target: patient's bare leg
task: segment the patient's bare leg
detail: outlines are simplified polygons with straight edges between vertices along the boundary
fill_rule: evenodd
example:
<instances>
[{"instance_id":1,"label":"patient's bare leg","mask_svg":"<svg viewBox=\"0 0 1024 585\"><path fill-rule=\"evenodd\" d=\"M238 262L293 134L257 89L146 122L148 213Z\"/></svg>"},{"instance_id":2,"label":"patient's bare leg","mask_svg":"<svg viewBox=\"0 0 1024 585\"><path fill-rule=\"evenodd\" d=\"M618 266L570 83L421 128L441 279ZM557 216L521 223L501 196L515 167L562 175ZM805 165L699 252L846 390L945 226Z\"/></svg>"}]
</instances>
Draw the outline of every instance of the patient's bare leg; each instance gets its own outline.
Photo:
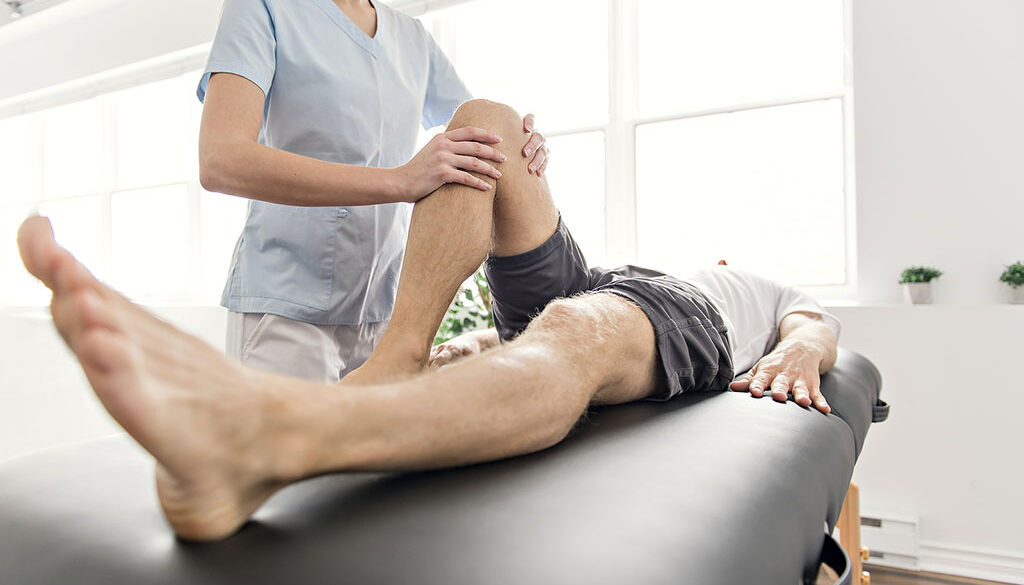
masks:
<instances>
[{"instance_id":1,"label":"patient's bare leg","mask_svg":"<svg viewBox=\"0 0 1024 585\"><path fill-rule=\"evenodd\" d=\"M494 165L503 173L499 180L477 175L496 187L487 192L457 184L446 185L415 204L393 316L375 352L364 366L345 379L344 384L380 381L423 370L433 338L448 307L462 282L478 268L488 253L500 256L514 255L536 248L553 234L557 226L558 214L545 180L527 171L528 160L520 154L529 137L523 130L521 117L508 106L484 100L473 100L461 106L448 126L449 130L467 126L481 127L496 133L504 139L498 146L508 161Z\"/></svg>"},{"instance_id":2,"label":"patient's bare leg","mask_svg":"<svg viewBox=\"0 0 1024 585\"><path fill-rule=\"evenodd\" d=\"M31 218L19 230L19 245L26 268L53 290L52 313L57 328L80 361L90 382L107 410L157 461L157 490L165 514L175 531L184 538L207 540L231 535L273 492L298 479L330 471L423 469L483 461L530 452L555 444L565 436L589 402L619 403L648 395L658 385L653 330L643 313L629 302L606 293L553 302L515 342L443 369L386 385L351 386L346 390L257 371L233 362L199 340L159 320L98 282L54 241L47 219Z\"/></svg>"}]
</instances>

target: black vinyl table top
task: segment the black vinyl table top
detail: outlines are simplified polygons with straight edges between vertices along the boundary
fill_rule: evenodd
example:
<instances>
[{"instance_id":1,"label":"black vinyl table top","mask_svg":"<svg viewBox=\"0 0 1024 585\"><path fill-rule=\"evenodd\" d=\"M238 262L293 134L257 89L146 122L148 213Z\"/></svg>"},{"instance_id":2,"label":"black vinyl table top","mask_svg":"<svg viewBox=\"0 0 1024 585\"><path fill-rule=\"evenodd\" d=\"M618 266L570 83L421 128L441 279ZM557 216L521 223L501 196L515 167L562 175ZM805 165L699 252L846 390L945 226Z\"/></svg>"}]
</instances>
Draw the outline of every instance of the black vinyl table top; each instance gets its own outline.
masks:
<instances>
[{"instance_id":1,"label":"black vinyl table top","mask_svg":"<svg viewBox=\"0 0 1024 585\"><path fill-rule=\"evenodd\" d=\"M824 525L834 526L869 425L887 412L878 398L881 382L877 369L864 357L842 349L835 369L823 377L823 390L833 409L832 415L735 392L687 394L666 403L644 402L598 409L566 441L546 451L491 463L432 472L405 474L336 474L305 481L277 493L237 535L217 544L191 544L176 540L161 516L155 496L152 459L125 435L36 453L0 465L0 583L7 585L50 584L98 585L332 583L455 585L464 584L793 584L816 571Z\"/></svg>"}]
</instances>

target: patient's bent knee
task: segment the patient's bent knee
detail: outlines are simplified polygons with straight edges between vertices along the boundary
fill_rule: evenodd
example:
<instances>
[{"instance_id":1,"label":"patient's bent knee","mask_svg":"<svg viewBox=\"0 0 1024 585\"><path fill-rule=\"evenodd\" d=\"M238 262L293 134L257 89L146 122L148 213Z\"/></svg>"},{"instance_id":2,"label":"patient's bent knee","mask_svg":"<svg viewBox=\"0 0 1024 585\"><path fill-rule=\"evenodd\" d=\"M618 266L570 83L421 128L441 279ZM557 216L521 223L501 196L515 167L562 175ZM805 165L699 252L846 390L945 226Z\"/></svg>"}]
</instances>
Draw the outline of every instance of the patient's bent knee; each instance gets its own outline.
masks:
<instances>
[{"instance_id":1,"label":"patient's bent knee","mask_svg":"<svg viewBox=\"0 0 1024 585\"><path fill-rule=\"evenodd\" d=\"M462 104L457 110L448 126L451 129L468 126L475 126L496 132L500 135L502 130L507 130L510 126L521 129L522 119L514 109L504 104L484 99L473 99Z\"/></svg>"},{"instance_id":2,"label":"patient's bent knee","mask_svg":"<svg viewBox=\"0 0 1024 585\"><path fill-rule=\"evenodd\" d=\"M603 293L588 293L569 298L556 299L548 304L545 308L530 324L528 329L537 332L550 332L565 338L573 339L575 343L592 346L604 344L611 340L622 342L626 351L637 349L643 350L650 345L653 335L650 322L642 310L632 302L615 294Z\"/></svg>"},{"instance_id":3,"label":"patient's bent knee","mask_svg":"<svg viewBox=\"0 0 1024 585\"><path fill-rule=\"evenodd\" d=\"M585 330L593 330L597 323L608 318L603 314L603 309L591 301L595 300L590 295L573 298L562 298L551 301L535 319L531 322L530 327L536 330L552 330L567 332L578 329Z\"/></svg>"}]
</instances>

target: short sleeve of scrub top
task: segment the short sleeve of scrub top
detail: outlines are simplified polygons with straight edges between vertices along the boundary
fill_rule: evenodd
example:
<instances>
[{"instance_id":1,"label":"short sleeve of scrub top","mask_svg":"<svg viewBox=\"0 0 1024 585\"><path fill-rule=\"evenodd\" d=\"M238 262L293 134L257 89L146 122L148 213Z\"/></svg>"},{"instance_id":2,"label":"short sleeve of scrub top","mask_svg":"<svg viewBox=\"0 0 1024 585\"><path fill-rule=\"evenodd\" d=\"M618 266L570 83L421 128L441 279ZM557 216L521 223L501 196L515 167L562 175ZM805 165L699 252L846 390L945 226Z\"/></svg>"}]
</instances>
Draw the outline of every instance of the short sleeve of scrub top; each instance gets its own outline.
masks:
<instances>
[{"instance_id":1,"label":"short sleeve of scrub top","mask_svg":"<svg viewBox=\"0 0 1024 585\"><path fill-rule=\"evenodd\" d=\"M263 122L258 141L269 147L328 162L391 169L407 163L415 153L421 125L437 126L447 122L460 104L472 98L446 57L419 21L374 0L378 24L374 37L368 36L331 0L225 0L219 27L196 94L203 101L211 74L224 72L244 76L265 92ZM339 207L300 207L251 200L246 224L237 243L221 303L233 312L274 314L309 323L339 325L381 322L390 318L403 256L411 206L402 203Z\"/></svg>"},{"instance_id":2,"label":"short sleeve of scrub top","mask_svg":"<svg viewBox=\"0 0 1024 585\"><path fill-rule=\"evenodd\" d=\"M428 91L424 106L422 126L428 129L446 124L451 118L457 108L468 99L469 93L458 76L453 65L433 38L424 29L423 34L426 41L429 60L429 74Z\"/></svg>"},{"instance_id":3,"label":"short sleeve of scrub top","mask_svg":"<svg viewBox=\"0 0 1024 585\"><path fill-rule=\"evenodd\" d=\"M204 101L208 83L212 73L232 73L246 78L259 87L265 95L269 95L276 67L276 40L269 9L264 0L226 0L223 6L217 41L211 54L197 91L199 100Z\"/></svg>"}]
</instances>

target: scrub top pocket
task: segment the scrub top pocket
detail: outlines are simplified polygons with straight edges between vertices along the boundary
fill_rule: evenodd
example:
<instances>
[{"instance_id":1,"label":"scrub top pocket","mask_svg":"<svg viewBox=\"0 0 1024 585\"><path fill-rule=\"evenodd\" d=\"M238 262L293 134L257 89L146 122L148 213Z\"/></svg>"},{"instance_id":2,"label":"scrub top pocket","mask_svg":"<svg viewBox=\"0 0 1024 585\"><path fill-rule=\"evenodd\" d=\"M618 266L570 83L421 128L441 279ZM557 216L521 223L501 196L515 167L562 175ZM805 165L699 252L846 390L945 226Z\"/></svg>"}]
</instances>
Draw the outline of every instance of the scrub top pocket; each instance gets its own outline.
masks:
<instances>
[{"instance_id":1,"label":"scrub top pocket","mask_svg":"<svg viewBox=\"0 0 1024 585\"><path fill-rule=\"evenodd\" d=\"M333 286L339 216L339 207L296 207L254 201L243 235L243 243L238 260L238 271L244 276L237 280L238 288L230 296L275 299L323 311L329 308Z\"/></svg>"}]
</instances>

